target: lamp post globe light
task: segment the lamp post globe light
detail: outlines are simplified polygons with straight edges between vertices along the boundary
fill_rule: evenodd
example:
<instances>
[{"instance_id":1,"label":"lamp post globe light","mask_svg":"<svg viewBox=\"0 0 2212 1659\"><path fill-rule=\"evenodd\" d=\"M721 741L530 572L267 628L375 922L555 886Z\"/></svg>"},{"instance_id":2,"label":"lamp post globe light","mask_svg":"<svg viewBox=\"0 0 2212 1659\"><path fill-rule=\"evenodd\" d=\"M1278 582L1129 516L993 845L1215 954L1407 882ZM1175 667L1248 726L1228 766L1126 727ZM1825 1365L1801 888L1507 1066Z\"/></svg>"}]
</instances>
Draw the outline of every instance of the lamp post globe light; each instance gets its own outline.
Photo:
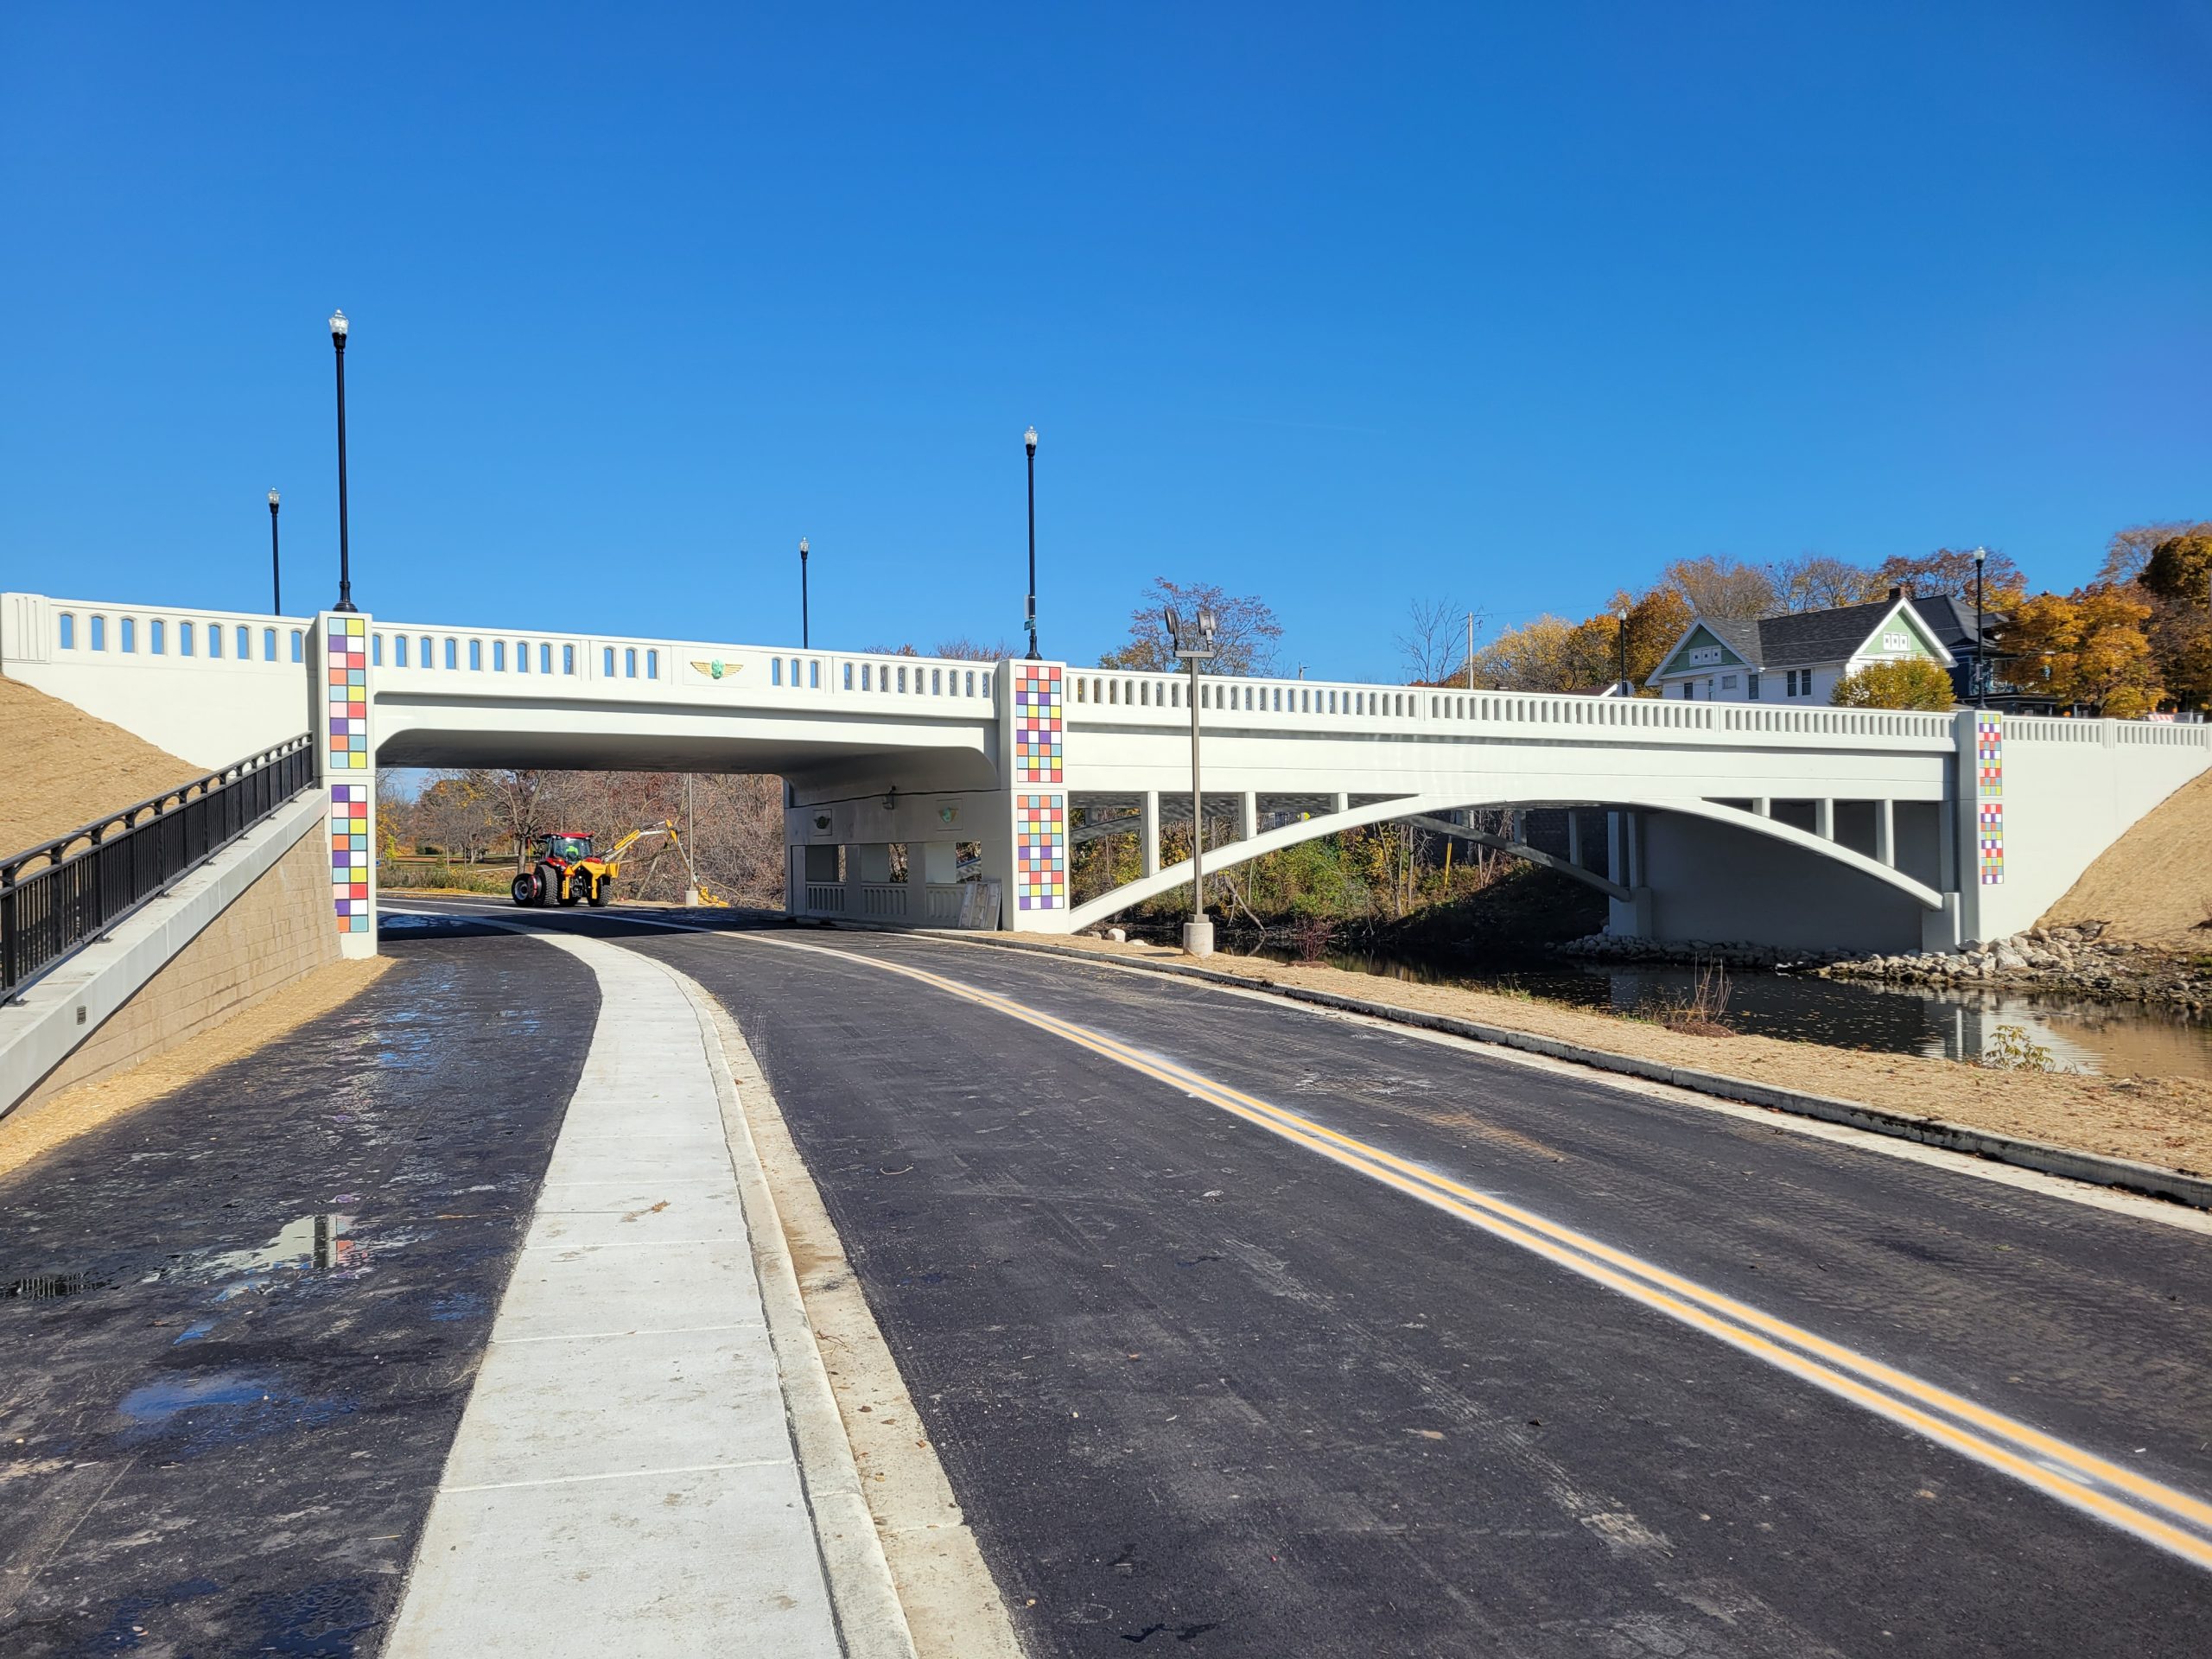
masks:
<instances>
[{"instance_id":1,"label":"lamp post globe light","mask_svg":"<svg viewBox=\"0 0 2212 1659\"><path fill-rule=\"evenodd\" d=\"M1188 664L1192 741L1192 918L1183 928L1183 949L1192 957L1208 957L1213 951L1213 925L1205 910L1203 865L1204 822L1200 766L1199 676L1201 664L1215 657L1217 619L1210 609L1201 608L1188 627L1171 607L1164 610L1163 618L1175 657Z\"/></svg>"},{"instance_id":2,"label":"lamp post globe light","mask_svg":"<svg viewBox=\"0 0 2212 1659\"><path fill-rule=\"evenodd\" d=\"M1038 443L1038 434L1034 425L1026 428L1024 437L1027 470L1028 536L1028 579L1026 610L1026 623L1028 640L1027 660L1039 660L1036 613L1036 552L1034 499L1034 461Z\"/></svg>"},{"instance_id":3,"label":"lamp post globe light","mask_svg":"<svg viewBox=\"0 0 2212 1659\"><path fill-rule=\"evenodd\" d=\"M279 492L273 487L267 493L267 502L270 520L272 575L272 614L282 615L281 583L281 569L279 551L278 518L280 502Z\"/></svg>"},{"instance_id":4,"label":"lamp post globe light","mask_svg":"<svg viewBox=\"0 0 2212 1659\"><path fill-rule=\"evenodd\" d=\"M334 353L336 379L339 527L340 568L340 594L334 609L341 613L356 611L350 592L350 556L348 537L345 368L345 355L349 324L342 310L334 311L328 321Z\"/></svg>"},{"instance_id":5,"label":"lamp post globe light","mask_svg":"<svg viewBox=\"0 0 2212 1659\"><path fill-rule=\"evenodd\" d=\"M807 538L802 537L798 544L798 552L801 567L802 586L802 650L810 649L807 575L809 548Z\"/></svg>"}]
</instances>

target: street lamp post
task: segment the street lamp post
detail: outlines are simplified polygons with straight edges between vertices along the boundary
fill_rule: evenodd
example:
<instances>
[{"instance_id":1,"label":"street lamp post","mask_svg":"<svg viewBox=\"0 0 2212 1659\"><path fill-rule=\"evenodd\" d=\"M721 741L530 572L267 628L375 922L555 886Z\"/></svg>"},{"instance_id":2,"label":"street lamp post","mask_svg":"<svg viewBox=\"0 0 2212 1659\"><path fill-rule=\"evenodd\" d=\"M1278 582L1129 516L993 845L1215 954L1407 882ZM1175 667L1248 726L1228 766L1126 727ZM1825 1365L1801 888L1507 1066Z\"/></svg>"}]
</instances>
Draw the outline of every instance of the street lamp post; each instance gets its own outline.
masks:
<instances>
[{"instance_id":1,"label":"street lamp post","mask_svg":"<svg viewBox=\"0 0 2212 1659\"><path fill-rule=\"evenodd\" d=\"M272 614L282 615L281 583L281 568L279 550L278 519L280 499L278 490L272 488L268 492L267 502L270 518L272 575Z\"/></svg>"},{"instance_id":2,"label":"street lamp post","mask_svg":"<svg viewBox=\"0 0 2212 1659\"><path fill-rule=\"evenodd\" d=\"M1027 462L1028 540L1028 582L1026 617L1028 642L1027 659L1039 660L1036 613L1036 551L1034 501L1034 461L1038 443L1037 429L1032 424L1025 430L1024 440Z\"/></svg>"},{"instance_id":3,"label":"street lamp post","mask_svg":"<svg viewBox=\"0 0 2212 1659\"><path fill-rule=\"evenodd\" d=\"M1625 699L1630 696L1627 662L1627 645L1626 630L1628 613L1624 609L1616 612L1619 664L1619 695Z\"/></svg>"},{"instance_id":4,"label":"street lamp post","mask_svg":"<svg viewBox=\"0 0 2212 1659\"><path fill-rule=\"evenodd\" d=\"M334 610L344 613L356 611L350 592L350 556L348 537L345 372L345 352L347 341L348 322L342 310L334 311L328 322L334 349L336 380L339 525L340 564L340 594Z\"/></svg>"},{"instance_id":5,"label":"street lamp post","mask_svg":"<svg viewBox=\"0 0 2212 1659\"><path fill-rule=\"evenodd\" d=\"M1977 707L1986 708L1988 680L1984 631L1983 578L1986 551L1986 547L1977 546L1973 554L1975 575L1976 624L1974 669L1974 691Z\"/></svg>"},{"instance_id":6,"label":"street lamp post","mask_svg":"<svg viewBox=\"0 0 2212 1659\"><path fill-rule=\"evenodd\" d=\"M1209 957L1213 951L1213 926L1205 912L1203 883L1204 817L1200 766L1199 675L1202 663L1216 656L1217 617L1203 607L1187 629L1171 607L1163 614L1175 657L1188 664L1192 742L1192 919L1183 926L1183 943L1186 955Z\"/></svg>"},{"instance_id":7,"label":"street lamp post","mask_svg":"<svg viewBox=\"0 0 2212 1659\"><path fill-rule=\"evenodd\" d=\"M798 546L802 580L802 649L810 649L807 573L808 568L809 549L807 539L802 537Z\"/></svg>"}]
</instances>

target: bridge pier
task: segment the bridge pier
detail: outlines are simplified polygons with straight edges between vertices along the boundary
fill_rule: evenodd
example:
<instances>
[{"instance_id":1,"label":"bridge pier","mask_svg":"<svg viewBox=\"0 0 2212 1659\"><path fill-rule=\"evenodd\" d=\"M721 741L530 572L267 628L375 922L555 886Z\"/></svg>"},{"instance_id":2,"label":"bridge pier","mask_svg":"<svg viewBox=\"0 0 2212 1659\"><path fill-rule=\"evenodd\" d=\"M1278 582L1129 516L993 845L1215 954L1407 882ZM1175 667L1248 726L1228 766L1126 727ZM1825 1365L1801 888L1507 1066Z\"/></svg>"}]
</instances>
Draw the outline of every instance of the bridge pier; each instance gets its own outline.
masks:
<instances>
[{"instance_id":1,"label":"bridge pier","mask_svg":"<svg viewBox=\"0 0 2212 1659\"><path fill-rule=\"evenodd\" d=\"M371 728L372 620L365 614L323 612L314 620L303 654L311 676L308 690L308 726L315 734L328 804L328 838L333 912L341 954L353 958L377 955L376 753Z\"/></svg>"}]
</instances>

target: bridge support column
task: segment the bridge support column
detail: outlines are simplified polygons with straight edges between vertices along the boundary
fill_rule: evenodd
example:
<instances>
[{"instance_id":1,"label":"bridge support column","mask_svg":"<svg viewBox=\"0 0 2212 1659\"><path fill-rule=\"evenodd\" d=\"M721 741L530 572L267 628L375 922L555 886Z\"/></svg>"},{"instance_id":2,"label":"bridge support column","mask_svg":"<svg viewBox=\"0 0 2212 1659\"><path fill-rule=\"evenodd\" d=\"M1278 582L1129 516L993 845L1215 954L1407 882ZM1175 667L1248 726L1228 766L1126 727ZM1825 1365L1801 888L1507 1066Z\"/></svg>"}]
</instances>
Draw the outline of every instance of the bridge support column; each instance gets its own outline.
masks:
<instances>
[{"instance_id":1,"label":"bridge support column","mask_svg":"<svg viewBox=\"0 0 2212 1659\"><path fill-rule=\"evenodd\" d=\"M1896 868L1894 802L1887 798L1875 802L1875 856L1879 862L1892 868Z\"/></svg>"},{"instance_id":2,"label":"bridge support column","mask_svg":"<svg viewBox=\"0 0 2212 1659\"><path fill-rule=\"evenodd\" d=\"M325 612L315 619L304 655L312 667L309 720L317 738L321 774L328 799L328 836L334 918L343 957L363 957L377 955L376 769L370 724L371 619L365 614Z\"/></svg>"},{"instance_id":3,"label":"bridge support column","mask_svg":"<svg viewBox=\"0 0 2212 1659\"><path fill-rule=\"evenodd\" d=\"M1239 795L1237 804L1237 839L1249 841L1258 833L1258 813L1255 791L1245 791Z\"/></svg>"},{"instance_id":4,"label":"bridge support column","mask_svg":"<svg viewBox=\"0 0 2212 1659\"><path fill-rule=\"evenodd\" d=\"M1013 855L1003 893L1001 926L1009 931L1064 932L1071 906L1068 781L1063 753L1069 680L1065 664L1022 660L1001 664L1000 751L1007 842Z\"/></svg>"},{"instance_id":5,"label":"bridge support column","mask_svg":"<svg viewBox=\"0 0 2212 1659\"><path fill-rule=\"evenodd\" d=\"M1960 895L1955 891L1942 893L1943 907L1941 911L1921 911L1922 932L1921 949L1925 951L1948 954L1957 950L1961 944Z\"/></svg>"},{"instance_id":6,"label":"bridge support column","mask_svg":"<svg viewBox=\"0 0 2212 1659\"><path fill-rule=\"evenodd\" d=\"M1159 795L1157 791L1147 791L1142 794L1139 825L1142 874L1147 877L1157 875L1160 868L1160 834Z\"/></svg>"},{"instance_id":7,"label":"bridge support column","mask_svg":"<svg viewBox=\"0 0 2212 1659\"><path fill-rule=\"evenodd\" d=\"M1569 863L1580 868L1582 863L1580 817L1577 809L1570 807L1567 810L1567 856Z\"/></svg>"},{"instance_id":8,"label":"bridge support column","mask_svg":"<svg viewBox=\"0 0 2212 1659\"><path fill-rule=\"evenodd\" d=\"M1815 800L1815 831L1823 840L1833 842L1835 838L1834 801L1832 798L1821 798Z\"/></svg>"}]
</instances>

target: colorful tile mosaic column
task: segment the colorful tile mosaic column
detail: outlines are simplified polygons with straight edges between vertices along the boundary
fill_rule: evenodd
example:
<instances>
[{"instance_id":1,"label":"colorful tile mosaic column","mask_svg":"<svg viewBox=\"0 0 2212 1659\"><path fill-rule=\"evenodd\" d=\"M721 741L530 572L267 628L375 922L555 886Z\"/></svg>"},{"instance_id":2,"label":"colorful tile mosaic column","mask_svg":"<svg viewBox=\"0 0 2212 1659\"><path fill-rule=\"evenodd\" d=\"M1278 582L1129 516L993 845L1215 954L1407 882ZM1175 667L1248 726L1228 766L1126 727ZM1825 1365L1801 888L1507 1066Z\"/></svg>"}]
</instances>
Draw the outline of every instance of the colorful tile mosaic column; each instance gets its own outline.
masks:
<instances>
[{"instance_id":1,"label":"colorful tile mosaic column","mask_svg":"<svg viewBox=\"0 0 2212 1659\"><path fill-rule=\"evenodd\" d=\"M375 775L369 728L370 620L365 615L330 613L322 615L318 631L321 649L323 775L329 796L329 846L334 913L343 950L349 956L375 953L374 836Z\"/></svg>"},{"instance_id":2,"label":"colorful tile mosaic column","mask_svg":"<svg viewBox=\"0 0 2212 1659\"><path fill-rule=\"evenodd\" d=\"M1065 673L1060 664L1023 662L1014 665L1013 724L1014 759L1015 908L1022 912L1067 910L1068 854L1065 796L1057 786L1064 783ZM1055 785L1049 792L1027 792L1037 785Z\"/></svg>"},{"instance_id":3,"label":"colorful tile mosaic column","mask_svg":"<svg viewBox=\"0 0 2212 1659\"><path fill-rule=\"evenodd\" d=\"M2004 880L2005 856L2003 791L2003 736L2002 715L1984 713L1975 715L1976 807L1976 841L1979 878L1981 886L2000 885Z\"/></svg>"}]
</instances>

